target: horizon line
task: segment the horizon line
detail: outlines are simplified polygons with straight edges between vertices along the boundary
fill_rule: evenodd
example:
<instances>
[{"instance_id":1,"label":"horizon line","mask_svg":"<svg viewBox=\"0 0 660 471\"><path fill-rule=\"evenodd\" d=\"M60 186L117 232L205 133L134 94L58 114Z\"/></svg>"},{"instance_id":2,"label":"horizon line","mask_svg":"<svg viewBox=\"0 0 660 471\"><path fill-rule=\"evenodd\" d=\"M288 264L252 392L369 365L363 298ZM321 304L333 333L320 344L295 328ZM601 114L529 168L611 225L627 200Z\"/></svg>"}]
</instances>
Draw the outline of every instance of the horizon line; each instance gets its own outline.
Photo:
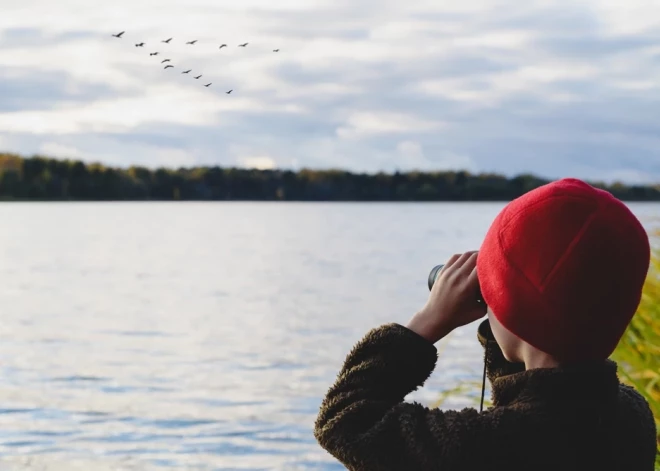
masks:
<instances>
[{"instance_id":1,"label":"horizon line","mask_svg":"<svg viewBox=\"0 0 660 471\"><path fill-rule=\"evenodd\" d=\"M417 174L425 175L442 174L464 174L465 176L486 177L509 180L523 177L549 182L555 181L564 178L576 178L569 176L554 178L545 177L535 173L527 172L516 173L511 176L494 171L473 171L466 169L443 169L431 170L411 169L405 170L397 169L393 170L361 171L338 167L316 167L302 166L298 168L284 167L261 168L232 165L210 164L183 166L149 166L138 164L112 165L96 160L89 161L78 158L45 155L37 153L27 156L14 152L0 152L0 171L12 167L7 165L7 158L24 161L33 159L52 160L63 162L80 163L88 167L99 166L109 169L126 171L132 168L154 171L162 170L171 171L176 171L214 168L258 172L283 172L300 173L305 171L323 173L341 173L351 175L374 176L383 175L387 176ZM610 183L600 180L579 179L594 185L604 185L608 187L622 185L629 187L638 187L660 189L660 182L646 183L626 183L620 180L614 180Z\"/></svg>"}]
</instances>

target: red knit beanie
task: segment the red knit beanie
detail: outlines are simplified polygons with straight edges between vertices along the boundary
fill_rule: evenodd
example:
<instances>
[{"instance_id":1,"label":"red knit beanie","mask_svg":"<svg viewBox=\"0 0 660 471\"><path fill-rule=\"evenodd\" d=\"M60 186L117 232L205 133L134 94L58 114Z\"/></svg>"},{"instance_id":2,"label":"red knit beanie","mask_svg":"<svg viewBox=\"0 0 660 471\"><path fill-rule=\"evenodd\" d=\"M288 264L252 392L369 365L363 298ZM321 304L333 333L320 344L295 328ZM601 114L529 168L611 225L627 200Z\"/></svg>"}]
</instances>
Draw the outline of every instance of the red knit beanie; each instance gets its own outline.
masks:
<instances>
[{"instance_id":1,"label":"red knit beanie","mask_svg":"<svg viewBox=\"0 0 660 471\"><path fill-rule=\"evenodd\" d=\"M569 362L607 358L612 353L639 305L642 289L650 264L650 249L648 235L639 221L625 205L609 193L595 188L577 179L563 179L535 189L512 201L498 215L487 233L477 258L477 271L483 299L501 324L522 340L564 362Z\"/></svg>"}]
</instances>

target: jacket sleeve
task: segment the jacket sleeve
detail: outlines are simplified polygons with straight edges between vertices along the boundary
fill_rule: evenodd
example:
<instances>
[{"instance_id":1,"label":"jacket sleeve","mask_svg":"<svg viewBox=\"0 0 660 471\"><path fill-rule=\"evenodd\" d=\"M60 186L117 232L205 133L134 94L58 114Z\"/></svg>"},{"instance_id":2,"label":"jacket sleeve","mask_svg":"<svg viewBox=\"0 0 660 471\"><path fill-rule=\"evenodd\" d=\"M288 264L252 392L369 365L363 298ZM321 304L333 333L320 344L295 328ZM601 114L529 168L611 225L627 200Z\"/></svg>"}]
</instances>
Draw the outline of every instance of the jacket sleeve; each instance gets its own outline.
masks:
<instances>
[{"instance_id":1,"label":"jacket sleeve","mask_svg":"<svg viewBox=\"0 0 660 471\"><path fill-rule=\"evenodd\" d=\"M521 372L525 370L525 363L515 363L507 361L500 347L496 341L492 332L488 319L485 319L478 327L478 331L477 335L480 343L484 349L484 358L487 376L491 383L498 377Z\"/></svg>"},{"instance_id":2,"label":"jacket sleeve","mask_svg":"<svg viewBox=\"0 0 660 471\"><path fill-rule=\"evenodd\" d=\"M350 352L336 381L323 401L315 426L315 436L320 445L352 471L409 470L438 470L471 469L479 465L476 460L483 459L480 449L488 433L488 412L480 414L474 409L451 411L431 410L419 404L404 402L405 396L422 386L434 369L437 359L437 352L434 345L403 326L396 324L389 324L370 331Z\"/></svg>"}]
</instances>

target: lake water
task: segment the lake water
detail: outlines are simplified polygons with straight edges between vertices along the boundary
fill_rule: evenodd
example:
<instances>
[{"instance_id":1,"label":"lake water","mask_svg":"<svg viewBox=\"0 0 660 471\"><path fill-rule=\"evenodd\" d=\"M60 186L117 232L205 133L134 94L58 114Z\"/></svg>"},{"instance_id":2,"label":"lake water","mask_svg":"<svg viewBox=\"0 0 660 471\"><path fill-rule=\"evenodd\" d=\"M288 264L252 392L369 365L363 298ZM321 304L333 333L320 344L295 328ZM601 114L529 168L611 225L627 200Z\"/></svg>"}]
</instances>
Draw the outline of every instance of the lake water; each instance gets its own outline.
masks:
<instances>
[{"instance_id":1,"label":"lake water","mask_svg":"<svg viewBox=\"0 0 660 471\"><path fill-rule=\"evenodd\" d=\"M353 344L370 328L386 322L406 322L428 297L426 279L429 269L457 252L476 248L503 203L357 204L292 203L42 203L0 204L0 468L52 470L343 470L316 443L311 432L320 402ZM440 364L425 388L409 397L430 405L442 391L464 380L481 380L481 354L473 324L455 332L441 344ZM650 226L660 214L659 204L632 204L633 211ZM473 400L463 396L445 405L461 406Z\"/></svg>"}]
</instances>

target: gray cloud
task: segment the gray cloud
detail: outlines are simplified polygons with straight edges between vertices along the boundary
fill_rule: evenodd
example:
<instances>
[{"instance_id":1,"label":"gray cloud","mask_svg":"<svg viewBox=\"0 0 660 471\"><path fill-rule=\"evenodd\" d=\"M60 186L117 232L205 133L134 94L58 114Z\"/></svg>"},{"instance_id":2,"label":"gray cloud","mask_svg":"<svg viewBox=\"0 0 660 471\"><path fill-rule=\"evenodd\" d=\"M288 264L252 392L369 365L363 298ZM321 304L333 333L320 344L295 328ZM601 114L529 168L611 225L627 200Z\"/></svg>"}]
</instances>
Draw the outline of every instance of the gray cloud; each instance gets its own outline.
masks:
<instances>
[{"instance_id":1,"label":"gray cloud","mask_svg":"<svg viewBox=\"0 0 660 471\"><path fill-rule=\"evenodd\" d=\"M116 95L116 91L108 84L88 83L73 83L71 78L65 71L58 71L42 74L28 68L9 68L0 66L0 75L4 78L0 83L0 113L25 110L41 110L48 109L65 104L81 104L101 98L108 98Z\"/></svg>"},{"instance_id":2,"label":"gray cloud","mask_svg":"<svg viewBox=\"0 0 660 471\"><path fill-rule=\"evenodd\" d=\"M5 48L30 46L31 47L48 47L69 41L74 41L94 38L98 34L91 31L73 31L61 33L50 34L38 28L28 28L16 27L6 29L0 32L0 41Z\"/></svg>"}]
</instances>

